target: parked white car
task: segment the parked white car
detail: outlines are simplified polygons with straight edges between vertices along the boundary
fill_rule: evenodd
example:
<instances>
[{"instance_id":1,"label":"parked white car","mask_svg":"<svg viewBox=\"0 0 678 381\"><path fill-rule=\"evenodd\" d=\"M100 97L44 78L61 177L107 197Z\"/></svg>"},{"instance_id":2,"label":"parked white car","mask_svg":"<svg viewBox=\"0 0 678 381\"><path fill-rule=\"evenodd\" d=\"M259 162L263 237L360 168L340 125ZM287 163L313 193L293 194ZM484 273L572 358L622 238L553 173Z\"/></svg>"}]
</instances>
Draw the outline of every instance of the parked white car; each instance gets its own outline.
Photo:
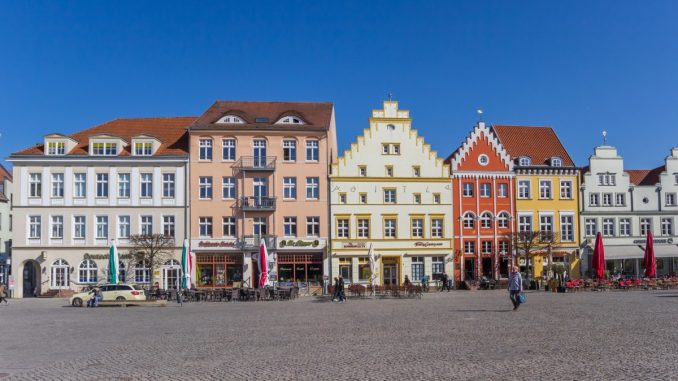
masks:
<instances>
[{"instance_id":1,"label":"parked white car","mask_svg":"<svg viewBox=\"0 0 678 381\"><path fill-rule=\"evenodd\" d=\"M141 301L146 300L146 296L144 290L141 286L135 284L131 285L127 284L105 284L97 287L101 290L102 297L101 301ZM72 306L77 307L81 307L87 303L91 298L93 290L90 291L79 293L72 296L69 301Z\"/></svg>"}]
</instances>

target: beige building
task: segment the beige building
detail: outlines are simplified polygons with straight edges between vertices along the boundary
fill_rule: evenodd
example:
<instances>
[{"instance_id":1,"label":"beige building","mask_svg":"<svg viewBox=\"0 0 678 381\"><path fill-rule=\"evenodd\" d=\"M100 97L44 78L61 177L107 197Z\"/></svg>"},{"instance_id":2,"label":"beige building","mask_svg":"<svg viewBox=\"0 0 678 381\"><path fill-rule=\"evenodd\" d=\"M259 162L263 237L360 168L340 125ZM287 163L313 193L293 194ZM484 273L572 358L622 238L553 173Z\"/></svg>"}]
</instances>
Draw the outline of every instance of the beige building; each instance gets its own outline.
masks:
<instances>
[{"instance_id":1,"label":"beige building","mask_svg":"<svg viewBox=\"0 0 678 381\"><path fill-rule=\"evenodd\" d=\"M329 103L217 101L190 126L190 149L191 249L196 255L196 287L232 287L235 282L255 287L259 276L258 265L252 258L258 252L261 239L265 240L269 252L273 252L277 262L274 274L281 283L295 282L302 286L316 287L322 284L328 238L328 168L335 161L337 148L333 105Z\"/></svg>"},{"instance_id":2,"label":"beige building","mask_svg":"<svg viewBox=\"0 0 678 381\"><path fill-rule=\"evenodd\" d=\"M15 153L10 156L17 185L14 198L13 254L12 271L16 279L14 297L73 291L108 280L108 250L111 240L116 240L121 259L121 279L126 282L143 283L159 282L163 288L173 288L178 277L182 242L187 234L187 190L188 160L186 128L196 118L145 118L141 119L117 119L71 135L53 134L45 136L43 143ZM129 237L136 234L163 234L175 239L174 258L162 264L153 275L145 263L136 263L131 259Z\"/></svg>"},{"instance_id":3,"label":"beige building","mask_svg":"<svg viewBox=\"0 0 678 381\"><path fill-rule=\"evenodd\" d=\"M440 279L443 273L453 274L452 221L452 193L448 166L412 127L409 111L399 109L397 101L385 101L382 109L372 111L369 125L332 168L331 175L332 247L332 276L342 275L347 283L368 283L370 276L368 253L371 247L376 257L379 284L402 284L406 275L412 282L419 282L424 275L432 280Z\"/></svg>"}]
</instances>

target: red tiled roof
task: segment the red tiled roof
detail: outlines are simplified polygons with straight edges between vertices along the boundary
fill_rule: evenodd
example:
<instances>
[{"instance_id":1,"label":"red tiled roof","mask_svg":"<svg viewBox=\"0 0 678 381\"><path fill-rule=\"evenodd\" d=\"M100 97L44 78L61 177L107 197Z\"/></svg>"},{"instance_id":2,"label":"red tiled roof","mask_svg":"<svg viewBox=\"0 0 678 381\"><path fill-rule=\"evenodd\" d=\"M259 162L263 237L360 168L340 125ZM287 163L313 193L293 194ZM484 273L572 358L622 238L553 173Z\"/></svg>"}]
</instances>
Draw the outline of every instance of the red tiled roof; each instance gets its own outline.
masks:
<instances>
[{"instance_id":1,"label":"red tiled roof","mask_svg":"<svg viewBox=\"0 0 678 381\"><path fill-rule=\"evenodd\" d=\"M631 183L635 185L649 185L653 186L660 182L660 174L665 170L665 166L661 166L653 169L631 170L627 170L624 172L628 173Z\"/></svg>"},{"instance_id":2,"label":"red tiled roof","mask_svg":"<svg viewBox=\"0 0 678 381\"><path fill-rule=\"evenodd\" d=\"M570 156L560 141L554 130L550 127L515 126L509 125L493 125L492 129L506 150L513 159L523 156L529 156L533 165L549 165L549 160L553 157L560 157L563 161L563 166L570 167L576 166Z\"/></svg>"},{"instance_id":3,"label":"red tiled roof","mask_svg":"<svg viewBox=\"0 0 678 381\"><path fill-rule=\"evenodd\" d=\"M119 137L131 144L132 137L143 134L155 136L162 143L156 152L155 156L179 156L188 154L188 142L186 129L197 117L156 117L152 118L126 118L116 119L76 133L68 135L79 143L67 155L88 155L89 136L107 134ZM44 144L40 144L14 153L11 155L42 155L44 151ZM121 152L120 156L129 156L131 148L128 144Z\"/></svg>"},{"instance_id":4,"label":"red tiled roof","mask_svg":"<svg viewBox=\"0 0 678 381\"><path fill-rule=\"evenodd\" d=\"M308 102L284 102L252 101L216 101L199 117L191 127L192 130L219 129L292 129L325 130L329 129L334 104L327 102L322 103ZM228 114L236 115L244 120L246 124L214 124L220 118ZM305 123L304 125L294 124L275 124L281 117L293 115L301 118Z\"/></svg>"}]
</instances>

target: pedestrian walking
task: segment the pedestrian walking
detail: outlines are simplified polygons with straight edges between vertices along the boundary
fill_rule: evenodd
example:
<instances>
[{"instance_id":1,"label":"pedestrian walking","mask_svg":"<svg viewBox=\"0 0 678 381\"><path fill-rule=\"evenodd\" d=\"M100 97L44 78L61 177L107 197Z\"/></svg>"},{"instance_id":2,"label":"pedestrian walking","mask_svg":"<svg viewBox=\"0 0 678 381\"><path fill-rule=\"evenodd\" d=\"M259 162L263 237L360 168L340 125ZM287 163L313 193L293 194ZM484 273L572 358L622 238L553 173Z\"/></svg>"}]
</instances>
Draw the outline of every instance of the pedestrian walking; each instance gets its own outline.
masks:
<instances>
[{"instance_id":1,"label":"pedestrian walking","mask_svg":"<svg viewBox=\"0 0 678 381\"><path fill-rule=\"evenodd\" d=\"M514 306L513 311L517 310L521 304L519 299L520 295L523 291L522 277L519 271L519 266L513 266L509 278L509 293L510 299Z\"/></svg>"},{"instance_id":2,"label":"pedestrian walking","mask_svg":"<svg viewBox=\"0 0 678 381\"><path fill-rule=\"evenodd\" d=\"M450 291L449 278L447 274L443 272L441 282L442 282L442 286L439 291L441 292L447 289L448 293Z\"/></svg>"},{"instance_id":3,"label":"pedestrian walking","mask_svg":"<svg viewBox=\"0 0 678 381\"><path fill-rule=\"evenodd\" d=\"M339 291L339 279L338 277L334 277L334 288L332 297L332 301L338 301Z\"/></svg>"},{"instance_id":4,"label":"pedestrian walking","mask_svg":"<svg viewBox=\"0 0 678 381\"><path fill-rule=\"evenodd\" d=\"M1 283L0 284L0 305L4 300L5 304L8 304L8 302L6 298L7 297L6 286L5 284Z\"/></svg>"},{"instance_id":5,"label":"pedestrian walking","mask_svg":"<svg viewBox=\"0 0 678 381\"><path fill-rule=\"evenodd\" d=\"M344 303L345 303L346 300L344 286L345 288L345 285L344 280L342 276L339 276L338 281L338 296L339 302Z\"/></svg>"}]
</instances>

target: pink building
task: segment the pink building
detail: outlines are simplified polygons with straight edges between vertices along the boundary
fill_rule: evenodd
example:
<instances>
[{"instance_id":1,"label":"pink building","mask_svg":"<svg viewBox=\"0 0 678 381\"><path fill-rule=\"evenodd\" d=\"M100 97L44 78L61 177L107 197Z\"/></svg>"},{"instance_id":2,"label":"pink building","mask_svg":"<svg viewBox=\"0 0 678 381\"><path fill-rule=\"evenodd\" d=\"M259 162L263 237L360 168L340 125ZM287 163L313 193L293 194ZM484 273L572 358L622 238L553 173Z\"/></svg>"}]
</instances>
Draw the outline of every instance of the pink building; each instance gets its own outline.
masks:
<instances>
[{"instance_id":1,"label":"pink building","mask_svg":"<svg viewBox=\"0 0 678 381\"><path fill-rule=\"evenodd\" d=\"M326 249L329 233L328 169L337 159L337 146L333 104L327 103L217 101L189 127L190 145L190 223L191 249L196 255L196 266L195 282L197 287L230 287L242 281L246 286L256 287L258 276L257 262L251 259L263 238L269 251L275 253L278 282L301 282L311 287L321 286L327 263Z\"/></svg>"}]
</instances>

